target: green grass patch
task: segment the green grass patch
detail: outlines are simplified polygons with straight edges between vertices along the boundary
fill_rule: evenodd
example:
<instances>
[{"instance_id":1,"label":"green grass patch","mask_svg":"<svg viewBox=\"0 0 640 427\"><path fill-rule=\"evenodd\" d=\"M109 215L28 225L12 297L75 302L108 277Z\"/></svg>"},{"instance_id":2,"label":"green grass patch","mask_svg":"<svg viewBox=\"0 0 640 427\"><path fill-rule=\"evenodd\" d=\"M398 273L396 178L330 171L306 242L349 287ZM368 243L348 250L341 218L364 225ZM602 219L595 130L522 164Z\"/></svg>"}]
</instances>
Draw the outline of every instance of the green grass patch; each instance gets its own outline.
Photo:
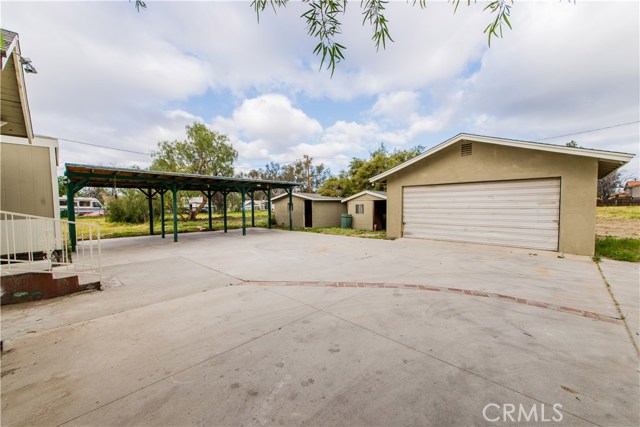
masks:
<instances>
[{"instance_id":1,"label":"green grass patch","mask_svg":"<svg viewBox=\"0 0 640 427\"><path fill-rule=\"evenodd\" d=\"M607 237L597 239L594 260L603 257L621 261L640 262L640 239L632 238L624 238Z\"/></svg>"},{"instance_id":2,"label":"green grass patch","mask_svg":"<svg viewBox=\"0 0 640 427\"><path fill-rule=\"evenodd\" d=\"M102 239L125 237L144 236L149 235L149 222L138 224L111 222L106 221L106 217L80 217L76 220L81 223L96 223L100 225L100 233ZM178 233L208 231L208 214L199 214L195 221L184 221L178 218ZM227 215L228 229L238 229L242 227L242 216L240 212L232 212ZM255 223L256 227L267 227L267 211L255 211ZM224 225L223 216L219 214L212 214L212 226L214 231L223 229ZM173 218L170 213L165 216L165 234L173 234ZM154 234L160 234L161 230L161 223L157 219L154 223ZM247 227L251 227L251 213L247 211L246 218Z\"/></svg>"},{"instance_id":3,"label":"green grass patch","mask_svg":"<svg viewBox=\"0 0 640 427\"><path fill-rule=\"evenodd\" d=\"M142 236L149 235L149 222L138 224L108 222L105 217L80 217L76 220L81 223L96 223L100 225L101 239ZM378 239L386 239L386 231L375 231L347 229L336 227L327 227L325 228L304 228L294 229L297 231ZM199 214L195 221L184 221L178 218L178 233L208 231L208 214ZM242 227L242 214L238 212L232 212L227 215L228 229L238 229ZM267 211L255 211L255 227L267 228ZM219 214L212 214L212 221L213 231L224 229L223 216ZM165 234L173 234L173 217L168 213L165 217ZM161 234L161 224L158 219L154 224L154 234ZM247 227L251 227L251 213L247 211L246 218ZM289 228L277 226L274 221L271 228L287 230Z\"/></svg>"},{"instance_id":4,"label":"green grass patch","mask_svg":"<svg viewBox=\"0 0 640 427\"><path fill-rule=\"evenodd\" d=\"M382 239L386 238L386 231L377 231L365 230L349 229L337 227L326 227L322 228L303 228L295 229L295 231L310 232L315 233L335 235L339 235L355 237L369 238L378 239Z\"/></svg>"},{"instance_id":5,"label":"green grass patch","mask_svg":"<svg viewBox=\"0 0 640 427\"><path fill-rule=\"evenodd\" d=\"M606 207L596 207L596 218L608 218L631 219L640 219L640 206L610 206Z\"/></svg>"}]
</instances>

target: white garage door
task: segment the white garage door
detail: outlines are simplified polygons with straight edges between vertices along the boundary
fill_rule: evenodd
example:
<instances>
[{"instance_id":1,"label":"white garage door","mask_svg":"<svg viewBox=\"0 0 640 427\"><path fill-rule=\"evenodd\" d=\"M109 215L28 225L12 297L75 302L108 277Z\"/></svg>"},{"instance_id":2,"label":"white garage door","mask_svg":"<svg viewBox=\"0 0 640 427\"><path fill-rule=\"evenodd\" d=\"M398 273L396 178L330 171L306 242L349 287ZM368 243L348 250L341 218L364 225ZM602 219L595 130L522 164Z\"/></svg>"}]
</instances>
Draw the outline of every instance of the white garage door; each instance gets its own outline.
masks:
<instances>
[{"instance_id":1,"label":"white garage door","mask_svg":"<svg viewBox=\"0 0 640 427\"><path fill-rule=\"evenodd\" d=\"M558 242L560 191L560 179L538 179L530 180L509 181L405 187L403 191L403 236L407 237L489 244L549 250L558 250Z\"/></svg>"}]
</instances>

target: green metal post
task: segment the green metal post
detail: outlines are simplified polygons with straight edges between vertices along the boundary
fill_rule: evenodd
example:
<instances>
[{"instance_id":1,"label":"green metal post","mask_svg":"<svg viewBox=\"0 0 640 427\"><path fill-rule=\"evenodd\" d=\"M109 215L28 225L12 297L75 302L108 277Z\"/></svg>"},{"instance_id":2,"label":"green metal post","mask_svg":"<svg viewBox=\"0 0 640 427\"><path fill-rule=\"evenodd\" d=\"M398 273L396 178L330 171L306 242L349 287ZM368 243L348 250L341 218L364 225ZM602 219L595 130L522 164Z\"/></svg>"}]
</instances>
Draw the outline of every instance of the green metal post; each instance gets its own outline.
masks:
<instances>
[{"instance_id":1,"label":"green metal post","mask_svg":"<svg viewBox=\"0 0 640 427\"><path fill-rule=\"evenodd\" d=\"M227 233L227 197L228 193L226 192L227 191L223 192L223 217L224 229L224 233Z\"/></svg>"},{"instance_id":2,"label":"green metal post","mask_svg":"<svg viewBox=\"0 0 640 427\"><path fill-rule=\"evenodd\" d=\"M246 211L244 206L246 189L243 186L241 189L241 195L242 201L241 205L242 207L241 211L242 215L242 236L246 235Z\"/></svg>"},{"instance_id":3,"label":"green metal post","mask_svg":"<svg viewBox=\"0 0 640 427\"><path fill-rule=\"evenodd\" d=\"M175 183L173 185L172 183L173 205L173 224L174 232L173 230L174 238L174 242L178 242L178 233L177 212L177 187Z\"/></svg>"},{"instance_id":4,"label":"green metal post","mask_svg":"<svg viewBox=\"0 0 640 427\"><path fill-rule=\"evenodd\" d=\"M291 231L293 230L292 223L293 200L292 197L292 189L289 189L287 190L289 197L288 196L289 202L288 206L289 212L289 230Z\"/></svg>"},{"instance_id":5,"label":"green metal post","mask_svg":"<svg viewBox=\"0 0 640 427\"><path fill-rule=\"evenodd\" d=\"M209 230L212 230L212 205L211 201L212 197L212 193L209 189L207 192L208 206L208 220Z\"/></svg>"},{"instance_id":6,"label":"green metal post","mask_svg":"<svg viewBox=\"0 0 640 427\"><path fill-rule=\"evenodd\" d=\"M255 206L254 193L252 190L251 195L251 226L254 227L255 227Z\"/></svg>"},{"instance_id":7,"label":"green metal post","mask_svg":"<svg viewBox=\"0 0 640 427\"><path fill-rule=\"evenodd\" d=\"M75 221L75 203L74 205L75 190L74 185L69 181L67 184L67 203L69 227L69 240L70 238L72 252L75 252L76 248L77 241L76 236L76 229L75 224L72 223Z\"/></svg>"},{"instance_id":8,"label":"green metal post","mask_svg":"<svg viewBox=\"0 0 640 427\"><path fill-rule=\"evenodd\" d=\"M268 219L268 228L271 229L271 190L272 189L268 188L267 193L267 199Z\"/></svg>"},{"instance_id":9,"label":"green metal post","mask_svg":"<svg viewBox=\"0 0 640 427\"><path fill-rule=\"evenodd\" d=\"M154 227L153 206L153 198L152 200L153 193L151 188L149 188L147 196L148 198L149 217L150 225L150 235L154 235Z\"/></svg>"},{"instance_id":10,"label":"green metal post","mask_svg":"<svg viewBox=\"0 0 640 427\"><path fill-rule=\"evenodd\" d=\"M164 189L160 191L161 209L161 235L164 240L165 237L165 210L164 195L166 191Z\"/></svg>"}]
</instances>

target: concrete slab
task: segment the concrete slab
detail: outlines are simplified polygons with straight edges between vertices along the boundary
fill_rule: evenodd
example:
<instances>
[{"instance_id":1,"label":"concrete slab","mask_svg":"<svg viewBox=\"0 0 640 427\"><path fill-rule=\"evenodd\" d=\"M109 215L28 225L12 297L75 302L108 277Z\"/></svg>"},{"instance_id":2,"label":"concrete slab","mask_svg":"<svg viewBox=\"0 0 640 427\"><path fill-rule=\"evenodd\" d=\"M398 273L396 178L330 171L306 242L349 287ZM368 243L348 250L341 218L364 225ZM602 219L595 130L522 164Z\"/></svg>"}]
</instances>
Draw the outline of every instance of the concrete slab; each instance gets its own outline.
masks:
<instances>
[{"instance_id":1,"label":"concrete slab","mask_svg":"<svg viewBox=\"0 0 640 427\"><path fill-rule=\"evenodd\" d=\"M613 294L618 303L633 337L640 348L640 264L603 259L600 264L602 271L610 286Z\"/></svg>"},{"instance_id":2,"label":"concrete slab","mask_svg":"<svg viewBox=\"0 0 640 427\"><path fill-rule=\"evenodd\" d=\"M26 336L12 344L2 358L2 403L3 425L57 425L150 385L155 382L258 338L317 310L283 297L254 288L244 287L230 287L212 292L203 292L80 323Z\"/></svg>"},{"instance_id":3,"label":"concrete slab","mask_svg":"<svg viewBox=\"0 0 640 427\"><path fill-rule=\"evenodd\" d=\"M69 425L179 425L196 424L219 425L379 425L491 425L482 417L482 409L489 402L522 404L528 409L539 402L442 362L426 357L418 352L324 313L316 312L267 336L154 384L149 387L73 420ZM584 421L563 413L565 425L582 425Z\"/></svg>"},{"instance_id":4,"label":"concrete slab","mask_svg":"<svg viewBox=\"0 0 640 427\"><path fill-rule=\"evenodd\" d=\"M240 280L199 265L180 257L166 258L123 263L104 267L103 291L77 294L51 300L28 303L17 306L7 306L2 308L2 335L5 340L24 334L37 332L98 318L104 316L122 312L140 307L238 283Z\"/></svg>"},{"instance_id":5,"label":"concrete slab","mask_svg":"<svg viewBox=\"0 0 640 427\"><path fill-rule=\"evenodd\" d=\"M2 309L2 332L6 351L2 356L2 424L161 425L203 424L208 425L496 425L482 416L484 406L495 402L499 411L511 404L539 412L544 404L547 418L554 415L552 404L562 404L560 425L639 425L640 397L636 356L623 324L489 298L402 289L252 286L245 281L324 281L383 282L431 285L499 293L615 317L619 316L595 264L588 257L560 257L555 253L405 239L389 241L252 229L243 238L239 231L184 234L178 244L157 236L104 241L103 262L109 285L106 290ZM633 314L637 271L623 264L603 262L603 270L624 309Z\"/></svg>"}]
</instances>

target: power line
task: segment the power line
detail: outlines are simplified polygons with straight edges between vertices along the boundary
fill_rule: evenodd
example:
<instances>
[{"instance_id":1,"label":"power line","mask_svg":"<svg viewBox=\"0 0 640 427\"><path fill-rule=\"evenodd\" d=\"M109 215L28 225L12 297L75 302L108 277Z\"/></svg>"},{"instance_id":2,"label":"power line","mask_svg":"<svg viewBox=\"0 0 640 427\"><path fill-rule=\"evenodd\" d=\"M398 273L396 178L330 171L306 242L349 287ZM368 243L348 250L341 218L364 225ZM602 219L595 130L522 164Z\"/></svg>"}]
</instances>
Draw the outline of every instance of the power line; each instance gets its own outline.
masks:
<instances>
[{"instance_id":1,"label":"power line","mask_svg":"<svg viewBox=\"0 0 640 427\"><path fill-rule=\"evenodd\" d=\"M605 127L594 129L577 132L561 135L555 136L539 139L536 141L543 141L551 139L559 138L587 133L614 128L625 126L633 124L640 123L640 119L636 121L613 125Z\"/></svg>"},{"instance_id":2,"label":"power line","mask_svg":"<svg viewBox=\"0 0 640 427\"><path fill-rule=\"evenodd\" d=\"M84 145L113 150L143 155L147 156L151 156L151 154L149 153L142 152L131 150L113 147L101 145L97 144L63 138L57 138L57 139L68 142Z\"/></svg>"}]
</instances>

